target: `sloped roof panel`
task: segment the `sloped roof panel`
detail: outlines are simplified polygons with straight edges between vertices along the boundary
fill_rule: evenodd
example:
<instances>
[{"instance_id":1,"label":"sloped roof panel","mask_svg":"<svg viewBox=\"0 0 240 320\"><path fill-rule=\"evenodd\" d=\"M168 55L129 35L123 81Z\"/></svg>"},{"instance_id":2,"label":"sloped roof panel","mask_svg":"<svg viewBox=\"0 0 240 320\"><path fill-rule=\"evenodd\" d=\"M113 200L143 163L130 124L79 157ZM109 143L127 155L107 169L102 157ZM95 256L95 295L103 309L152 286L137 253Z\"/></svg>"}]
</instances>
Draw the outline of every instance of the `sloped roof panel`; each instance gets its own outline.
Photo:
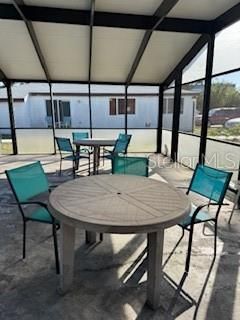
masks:
<instances>
[{"instance_id":1,"label":"sloped roof panel","mask_svg":"<svg viewBox=\"0 0 240 320\"><path fill-rule=\"evenodd\" d=\"M193 45L196 40L198 39L199 35L187 34L168 32L154 32L152 36L141 60L139 65L133 78L133 82L142 82L159 83L164 80L174 67L185 54Z\"/></svg>"},{"instance_id":2,"label":"sloped roof panel","mask_svg":"<svg viewBox=\"0 0 240 320\"><path fill-rule=\"evenodd\" d=\"M0 66L3 71L8 78L33 79L46 79L42 69L33 45L31 40L28 34L26 27L24 23L20 21L0 20Z\"/></svg>"},{"instance_id":3,"label":"sloped roof panel","mask_svg":"<svg viewBox=\"0 0 240 320\"><path fill-rule=\"evenodd\" d=\"M89 40L89 27L85 26L45 23L33 23L34 28L44 57L49 70L51 79L58 80L79 80L88 81L88 70L89 58L88 54Z\"/></svg>"},{"instance_id":4,"label":"sloped roof panel","mask_svg":"<svg viewBox=\"0 0 240 320\"><path fill-rule=\"evenodd\" d=\"M119 1L107 0L97 0L96 3L96 10L98 11L113 12L123 13L136 14L153 15L155 11L158 7L163 1L164 0L123 0Z\"/></svg>"},{"instance_id":5,"label":"sloped roof panel","mask_svg":"<svg viewBox=\"0 0 240 320\"><path fill-rule=\"evenodd\" d=\"M238 3L239 3L239 0L180 0L167 16L170 17L192 19L213 20Z\"/></svg>"},{"instance_id":6,"label":"sloped roof panel","mask_svg":"<svg viewBox=\"0 0 240 320\"><path fill-rule=\"evenodd\" d=\"M91 0L24 0L24 3L27 5L38 6L54 7L59 8L76 9L80 9L89 10L91 5Z\"/></svg>"},{"instance_id":7,"label":"sloped roof panel","mask_svg":"<svg viewBox=\"0 0 240 320\"><path fill-rule=\"evenodd\" d=\"M126 30L112 28L94 27L93 32L93 48L92 71L92 81L102 81L125 82L126 79L141 41L145 31L133 30L128 29Z\"/></svg>"}]
</instances>

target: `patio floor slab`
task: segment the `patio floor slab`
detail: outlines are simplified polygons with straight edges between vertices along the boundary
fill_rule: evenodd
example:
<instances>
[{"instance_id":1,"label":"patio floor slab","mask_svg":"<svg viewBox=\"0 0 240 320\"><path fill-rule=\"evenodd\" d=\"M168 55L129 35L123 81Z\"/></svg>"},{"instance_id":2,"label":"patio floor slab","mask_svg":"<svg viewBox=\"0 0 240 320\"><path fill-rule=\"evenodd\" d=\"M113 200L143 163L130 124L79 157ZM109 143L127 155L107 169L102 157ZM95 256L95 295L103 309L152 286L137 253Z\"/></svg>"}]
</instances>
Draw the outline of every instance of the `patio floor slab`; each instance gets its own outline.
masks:
<instances>
[{"instance_id":1,"label":"patio floor slab","mask_svg":"<svg viewBox=\"0 0 240 320\"><path fill-rule=\"evenodd\" d=\"M145 305L146 297L146 261L146 235L104 235L104 241L91 246L85 244L85 231L77 230L76 238L75 271L75 280L71 292L61 297L57 291L59 279L55 273L53 245L50 226L30 222L27 231L27 256L25 260L21 260L22 232L22 222L20 214L15 206L10 204L14 200L4 174L4 170L22 165L40 159L51 183L56 184L71 179L70 163L64 163L64 172L62 177L58 176L59 160L58 156L40 156L0 156L0 315L0 319L22 319L26 320L39 319L43 320L66 319L102 319L106 320L135 319L198 319L202 320L239 319L240 315L240 278L239 274L240 262L240 216L237 211L233 217L231 226L227 222L232 204L227 200L230 205L222 209L219 220L218 245L216 262L212 265L213 241L211 225L206 225L205 231L207 236L202 235L202 226L197 226L194 235L193 251L190 272L181 289L179 285L183 275L187 242L187 235L164 268L164 277L162 285L162 303L160 308L154 312ZM187 186L192 174L190 169L171 163L160 155L151 155L151 166L150 177L154 179L166 180L176 186ZM181 234L181 229L176 226L166 230L164 249L164 259L165 261ZM81 167L81 175L87 175L87 166L82 162ZM106 166L99 173L109 173L109 162ZM198 198L193 199L198 202Z\"/></svg>"}]
</instances>

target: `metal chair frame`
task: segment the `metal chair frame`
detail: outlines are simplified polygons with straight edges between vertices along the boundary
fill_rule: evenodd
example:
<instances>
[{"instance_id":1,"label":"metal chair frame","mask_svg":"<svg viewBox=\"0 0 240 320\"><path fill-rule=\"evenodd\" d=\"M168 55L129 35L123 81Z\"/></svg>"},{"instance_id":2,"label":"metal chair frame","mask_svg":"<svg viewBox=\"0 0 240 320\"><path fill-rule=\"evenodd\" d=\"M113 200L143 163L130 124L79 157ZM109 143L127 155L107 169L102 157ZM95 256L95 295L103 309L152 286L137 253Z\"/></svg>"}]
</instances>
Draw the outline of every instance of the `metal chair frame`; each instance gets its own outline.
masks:
<instances>
[{"instance_id":1,"label":"metal chair frame","mask_svg":"<svg viewBox=\"0 0 240 320\"><path fill-rule=\"evenodd\" d=\"M86 155L87 156L81 155L77 155L75 151L72 146L71 141L69 138L56 137L55 139L57 144L60 155L60 166L59 175L61 175L62 171L62 161L65 160L71 160L72 162L72 171L74 179L76 175L76 170L78 170L79 162L80 159L83 158L87 158L88 160L88 175L90 175L90 154ZM70 150L62 150L59 139L64 139L66 143L67 142L69 149ZM69 155L66 155L66 153L70 153L70 157Z\"/></svg>"},{"instance_id":2,"label":"metal chair frame","mask_svg":"<svg viewBox=\"0 0 240 320\"><path fill-rule=\"evenodd\" d=\"M185 234L185 230L189 232L189 237L187 253L185 265L185 272L186 276L189 273L191 257L192 243L193 241L194 225L207 222L214 222L214 261L216 257L217 245L217 231L218 219L221 208L224 205L229 205L224 203L223 203L226 192L231 179L232 173L228 173L214 168L214 170L228 174L222 192L220 199L216 202L212 202L210 198L207 204L199 205L195 210L191 217L191 221L189 225L184 226L180 224L178 224L182 229L182 234L180 238L164 264L165 265L170 258L177 247L179 245ZM208 207L208 208L211 206L216 206L216 212L214 217L210 217L202 221L195 221L198 214L203 208ZM198 169L202 165L198 164L196 167L189 186L186 193L188 195L191 191L198 194L202 194L190 189L192 185ZM212 169L212 168L206 166L202 166L204 167Z\"/></svg>"},{"instance_id":3,"label":"metal chair frame","mask_svg":"<svg viewBox=\"0 0 240 320\"><path fill-rule=\"evenodd\" d=\"M10 176L9 173L12 170L6 170L5 172L12 191L14 195L16 202L17 205L21 214L23 222L23 241L22 254L22 258L25 259L26 255L26 240L27 222L31 221L36 222L50 224L52 225L52 232L54 247L55 260L56 268L56 273L58 274L60 273L59 262L58 246L57 241L57 230L58 230L60 226L53 216L51 214L49 211L46 203L39 201L30 201L32 200L26 201L20 201L15 190L14 183L13 184ZM32 205L39 206L47 210L50 216L52 221L51 222L41 221L43 220L34 219L25 215L23 206L25 205ZM39 161L35 163L37 164L41 167L43 175L45 176L44 170L43 169ZM32 165L32 164L21 167L18 168L21 168L26 167ZM51 191L50 186L48 190L50 194Z\"/></svg>"}]
</instances>

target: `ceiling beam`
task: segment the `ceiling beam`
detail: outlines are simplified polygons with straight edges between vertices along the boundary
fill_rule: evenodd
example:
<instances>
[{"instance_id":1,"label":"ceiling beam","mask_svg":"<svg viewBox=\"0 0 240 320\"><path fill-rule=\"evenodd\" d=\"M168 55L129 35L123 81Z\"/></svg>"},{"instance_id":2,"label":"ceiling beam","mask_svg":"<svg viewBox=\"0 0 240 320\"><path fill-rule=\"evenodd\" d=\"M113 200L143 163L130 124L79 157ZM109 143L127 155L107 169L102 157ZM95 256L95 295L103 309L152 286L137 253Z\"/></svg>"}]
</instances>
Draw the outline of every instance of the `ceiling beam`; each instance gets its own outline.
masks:
<instances>
[{"instance_id":1,"label":"ceiling beam","mask_svg":"<svg viewBox=\"0 0 240 320\"><path fill-rule=\"evenodd\" d=\"M180 61L171 72L168 76L162 83L165 89L166 88L170 85L172 81L174 81L178 74L183 71L183 70L199 52L204 46L208 43L209 35L202 35L195 43L191 48Z\"/></svg>"},{"instance_id":2,"label":"ceiling beam","mask_svg":"<svg viewBox=\"0 0 240 320\"><path fill-rule=\"evenodd\" d=\"M5 74L2 70L1 68L0 71L0 81L7 80L7 78Z\"/></svg>"},{"instance_id":3,"label":"ceiling beam","mask_svg":"<svg viewBox=\"0 0 240 320\"><path fill-rule=\"evenodd\" d=\"M0 81L3 82L6 87L6 81L7 83L8 79L4 72L3 73L2 69L0 69Z\"/></svg>"},{"instance_id":4,"label":"ceiling beam","mask_svg":"<svg viewBox=\"0 0 240 320\"><path fill-rule=\"evenodd\" d=\"M85 80L62 80L56 79L58 80L51 79L51 83L55 83L72 84L82 84L87 85L89 82ZM15 82L19 82L28 83L32 82L33 83L47 83L47 80L29 79L11 78L13 79L8 79L8 81ZM115 85L119 86L120 85L125 86L126 84L125 82L103 81L91 81L91 85ZM143 82L135 82L130 84L132 85L130 86L154 86L158 87L159 85L159 83L155 82L147 82L149 83Z\"/></svg>"},{"instance_id":5,"label":"ceiling beam","mask_svg":"<svg viewBox=\"0 0 240 320\"><path fill-rule=\"evenodd\" d=\"M26 16L25 16L23 8L24 9L25 8L24 1L22 0L12 0L12 3L17 12L21 18L24 22L27 28L29 35L31 39L37 55L40 63L45 75L48 82L50 83L50 76L47 65L46 63L43 55L34 29L31 20L30 22Z\"/></svg>"},{"instance_id":6,"label":"ceiling beam","mask_svg":"<svg viewBox=\"0 0 240 320\"><path fill-rule=\"evenodd\" d=\"M126 85L128 86L131 82L139 64L142 57L148 44L153 33L156 29L162 22L167 15L176 4L179 0L164 0L157 9L154 14L154 17L158 17L155 23L150 30L145 31L143 38L136 55L129 73L126 80Z\"/></svg>"},{"instance_id":7,"label":"ceiling beam","mask_svg":"<svg viewBox=\"0 0 240 320\"><path fill-rule=\"evenodd\" d=\"M213 21L214 27L214 32L216 33L227 27L237 21L240 20L240 3L239 3L233 7L217 18Z\"/></svg>"},{"instance_id":8,"label":"ceiling beam","mask_svg":"<svg viewBox=\"0 0 240 320\"><path fill-rule=\"evenodd\" d=\"M91 10L76 10L60 8L43 7L35 6L24 6L19 6L22 12L28 21L39 22L61 23L66 24L82 25L89 26L91 17ZM100 27L125 28L132 29L147 30L152 28L158 20L158 17L154 16L131 14L100 12L95 11L94 18L94 25ZM156 27L156 31L182 32L189 33L197 33L199 34L212 32L212 25L211 21L189 19L171 18L166 17L162 23ZM21 17L11 5L7 4L0 4L0 19L21 20Z\"/></svg>"}]
</instances>

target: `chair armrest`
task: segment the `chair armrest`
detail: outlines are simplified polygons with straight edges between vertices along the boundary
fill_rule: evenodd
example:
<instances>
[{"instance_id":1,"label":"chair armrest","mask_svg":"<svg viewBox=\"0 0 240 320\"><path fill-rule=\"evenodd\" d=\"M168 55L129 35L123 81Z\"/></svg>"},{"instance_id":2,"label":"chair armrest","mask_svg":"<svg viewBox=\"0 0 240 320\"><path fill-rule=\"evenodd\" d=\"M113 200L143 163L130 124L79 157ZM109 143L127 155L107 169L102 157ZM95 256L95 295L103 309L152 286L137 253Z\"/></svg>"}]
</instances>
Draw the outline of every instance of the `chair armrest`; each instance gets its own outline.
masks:
<instances>
[{"instance_id":1,"label":"chair armrest","mask_svg":"<svg viewBox=\"0 0 240 320\"><path fill-rule=\"evenodd\" d=\"M114 151L104 148L103 149L104 152L112 153Z\"/></svg>"},{"instance_id":2,"label":"chair armrest","mask_svg":"<svg viewBox=\"0 0 240 320\"><path fill-rule=\"evenodd\" d=\"M49 211L47 204L44 203L39 201L23 201L25 202L20 202L20 205L40 205L38 206L42 207L48 211L52 220L52 223L55 223L56 220L55 219Z\"/></svg>"},{"instance_id":3,"label":"chair armrest","mask_svg":"<svg viewBox=\"0 0 240 320\"><path fill-rule=\"evenodd\" d=\"M83 153L88 153L89 154L93 153L93 150L90 150L86 148L80 148L80 154Z\"/></svg>"},{"instance_id":4,"label":"chair armrest","mask_svg":"<svg viewBox=\"0 0 240 320\"><path fill-rule=\"evenodd\" d=\"M57 185L50 185L48 189L49 193L53 191L52 190L56 188L57 187L59 186Z\"/></svg>"},{"instance_id":5,"label":"chair armrest","mask_svg":"<svg viewBox=\"0 0 240 320\"><path fill-rule=\"evenodd\" d=\"M191 219L191 222L194 222L195 219L200 210L201 210L205 207L210 206L217 206L221 205L222 207L222 205L226 206L230 204L226 203L222 203L222 204L210 202L210 203L205 204L203 205L199 205L194 212Z\"/></svg>"},{"instance_id":6,"label":"chair armrest","mask_svg":"<svg viewBox=\"0 0 240 320\"><path fill-rule=\"evenodd\" d=\"M39 201L24 201L19 203L21 204L19 205L38 205L42 207L43 207L48 210L48 208L47 204Z\"/></svg>"}]
</instances>

